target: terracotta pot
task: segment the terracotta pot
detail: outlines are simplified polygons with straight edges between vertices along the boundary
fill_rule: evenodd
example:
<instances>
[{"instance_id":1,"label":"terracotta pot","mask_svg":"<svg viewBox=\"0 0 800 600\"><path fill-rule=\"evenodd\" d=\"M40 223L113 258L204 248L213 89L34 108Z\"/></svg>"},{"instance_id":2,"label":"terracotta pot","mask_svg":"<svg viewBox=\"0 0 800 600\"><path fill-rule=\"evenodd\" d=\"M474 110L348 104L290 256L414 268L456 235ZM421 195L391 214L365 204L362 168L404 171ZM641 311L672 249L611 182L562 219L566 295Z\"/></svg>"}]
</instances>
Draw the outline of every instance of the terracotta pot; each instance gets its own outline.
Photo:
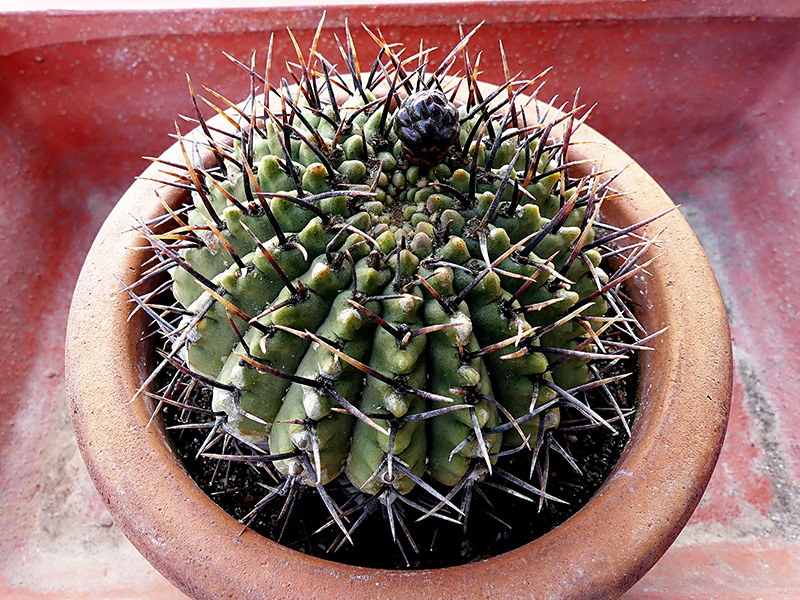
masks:
<instances>
[{"instance_id":1,"label":"terracotta pot","mask_svg":"<svg viewBox=\"0 0 800 600\"><path fill-rule=\"evenodd\" d=\"M77 438L92 478L120 528L151 563L185 593L194 598L351 598L614 598L633 585L665 552L695 509L713 469L725 434L731 391L731 348L727 317L713 273L693 232L677 210L645 228L645 235L659 235L668 251L631 285L637 315L648 331L670 327L640 359L639 408L630 442L609 478L586 506L550 533L514 551L469 565L432 570L398 571L352 567L297 553L248 530L240 536L241 525L203 493L184 470L157 421L147 430L152 408L145 400L129 401L153 366L152 350L139 342L147 323L141 317L128 321L130 303L120 287L139 278L142 240L130 230L133 216L147 219L163 211L153 192L155 185L141 178L128 190L109 217L90 250L75 291L67 333L66 360L67 387ZM631 195L604 205L604 220L624 227L673 206L669 198L637 164L631 164L615 182L616 188ZM603 167L614 170L633 161L626 154L590 128L583 127L579 137L599 142L580 146L582 155L603 161ZM179 190L161 187L160 194L175 206L187 200ZM174 146L161 157L166 161L182 162L180 150ZM144 176L156 176L155 165Z\"/></svg>"}]
</instances>

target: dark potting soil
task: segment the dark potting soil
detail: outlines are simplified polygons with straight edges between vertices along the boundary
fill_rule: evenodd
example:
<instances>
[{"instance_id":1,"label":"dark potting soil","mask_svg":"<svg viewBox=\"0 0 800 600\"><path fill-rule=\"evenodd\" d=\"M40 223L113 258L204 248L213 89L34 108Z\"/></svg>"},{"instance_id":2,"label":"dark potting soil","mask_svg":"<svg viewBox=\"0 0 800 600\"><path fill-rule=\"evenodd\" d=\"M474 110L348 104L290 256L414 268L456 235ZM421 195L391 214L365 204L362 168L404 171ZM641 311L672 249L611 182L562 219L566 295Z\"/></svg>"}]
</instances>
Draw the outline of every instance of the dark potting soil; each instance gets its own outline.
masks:
<instances>
[{"instance_id":1,"label":"dark potting soil","mask_svg":"<svg viewBox=\"0 0 800 600\"><path fill-rule=\"evenodd\" d=\"M343 523L348 529L359 523L352 535L352 544L346 540L315 489L298 485L293 492L277 495L259 511L248 525L252 530L301 552L349 564L379 568L435 568L467 563L512 550L548 532L571 516L591 498L611 471L628 439L619 421L613 421L614 433L603 427L582 428L587 422L567 407L562 409L562 426L551 435L575 465L552 448L547 453L547 493L563 501L543 500L502 478L493 477L476 484L472 491L465 526L432 516L419 520L423 513L411 503L431 505L431 496L418 488L403 499L394 498L388 503L374 498L365 517L363 507L372 499L356 491L343 476L325 487L331 499L344 512ZM242 521L279 484L271 465L227 461L196 456L208 434L208 429L173 429L169 431L171 441L189 473L206 493L227 512ZM525 481L529 480L530 450L499 459L496 466ZM161 411L166 426L174 426L197 420L196 416L166 404ZM636 377L629 377L614 396L622 399L635 397ZM629 424L633 419L634 407L622 405ZM451 501L461 508L464 495L463 491ZM447 506L441 513L458 518L455 511ZM203 406L209 399L198 393L197 404ZM440 488L440 493L447 495L447 489Z\"/></svg>"}]
</instances>

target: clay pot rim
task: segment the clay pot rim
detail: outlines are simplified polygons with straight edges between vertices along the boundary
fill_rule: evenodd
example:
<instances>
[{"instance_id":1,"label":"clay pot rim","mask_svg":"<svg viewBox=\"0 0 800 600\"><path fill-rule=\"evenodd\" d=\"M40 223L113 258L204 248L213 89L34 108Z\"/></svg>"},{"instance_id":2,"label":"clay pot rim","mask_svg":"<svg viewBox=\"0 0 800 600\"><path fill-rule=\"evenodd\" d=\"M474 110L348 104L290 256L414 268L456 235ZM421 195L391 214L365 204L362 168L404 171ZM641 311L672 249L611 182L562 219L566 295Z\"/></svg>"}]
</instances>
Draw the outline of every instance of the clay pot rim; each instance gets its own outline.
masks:
<instances>
[{"instance_id":1,"label":"clay pot rim","mask_svg":"<svg viewBox=\"0 0 800 600\"><path fill-rule=\"evenodd\" d=\"M131 249L142 244L130 227L133 218L148 218L163 210L153 192L156 185L141 178L126 192L98 234L81 273L69 317L66 348L67 388L77 439L92 478L120 528L151 563L184 592L196 598L238 597L242 590L253 590L253 597L305 598L392 597L414 596L468 598L484 596L525 597L553 590L552 597L612 597L625 591L651 567L673 541L697 505L713 469L724 436L731 395L731 348L727 317L711 267L688 224L676 210L644 229L651 237L660 231L668 252L653 265L651 277L636 277L637 300L649 303L654 310L638 315L651 333L669 324L669 329L656 340L656 352L641 353L638 412L632 439L613 472L589 503L556 529L520 548L477 563L431 570L398 571L349 566L290 550L248 530L240 536L241 525L215 505L186 474L158 425L146 430L151 414L146 402L128 403L152 367L138 345L143 319L127 320L130 308L120 286L136 280L141 254ZM580 153L611 168L630 164L614 182L620 191L636 190L635 204L615 201L604 209L606 219L616 224L636 222L674 206L668 197L636 163L600 134L583 125L579 138L597 142L581 147ZM177 144L162 155L165 160L182 161ZM158 191L170 203L181 195L170 187ZM157 165L152 165L143 176L156 175Z\"/></svg>"}]
</instances>

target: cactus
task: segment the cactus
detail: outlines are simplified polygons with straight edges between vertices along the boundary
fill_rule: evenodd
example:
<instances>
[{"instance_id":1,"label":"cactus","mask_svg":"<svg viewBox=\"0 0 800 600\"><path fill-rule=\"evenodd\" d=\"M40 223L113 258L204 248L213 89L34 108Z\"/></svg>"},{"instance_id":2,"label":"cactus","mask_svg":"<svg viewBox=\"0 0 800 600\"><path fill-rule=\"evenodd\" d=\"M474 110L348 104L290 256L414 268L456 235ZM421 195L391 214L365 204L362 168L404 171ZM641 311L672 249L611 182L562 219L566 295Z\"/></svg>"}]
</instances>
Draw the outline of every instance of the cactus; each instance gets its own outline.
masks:
<instances>
[{"instance_id":1,"label":"cactus","mask_svg":"<svg viewBox=\"0 0 800 600\"><path fill-rule=\"evenodd\" d=\"M464 48L471 33L432 71L425 50L412 61L400 59L398 48L374 36L380 50L369 74L362 74L349 30L343 50L345 76L315 50L321 27L307 58L299 52L291 88L284 79L278 87L240 61L254 85L267 87L227 113L228 142L212 136L190 83L200 134L190 140L178 134L186 165L162 164L175 178L164 183L192 190L187 209L167 214L173 224L143 223L138 226L159 260L151 273L171 273L165 285L175 299L165 306L156 294L131 295L165 333L160 371L174 373L156 398L190 412L208 433L198 452L208 458L257 464L279 482L242 520L247 524L270 502L309 487L317 492L346 540L354 533L331 489L346 484L363 507L387 506L393 536L400 513L390 507L398 499L430 516L462 521L469 509L468 490L481 481L497 481L536 501L559 502L544 490L548 471L541 463L566 410L582 415L590 425L626 431L627 425L610 389L627 374L612 370L650 339L641 332L620 291L623 282L647 267L640 260L651 241L614 245L634 232L599 224L600 207L615 194L596 167L577 179L569 155L571 135L585 117L576 102L565 111L522 109L541 79L514 78L483 96ZM510 474L504 460L527 455L527 478ZM447 75L462 54L467 68L462 78ZM587 393L610 403L603 409L586 401ZM205 165L196 158L205 146L212 156ZM622 255L615 271L604 256ZM204 409L197 398L211 399ZM459 88L467 100L456 101Z\"/></svg>"}]
</instances>

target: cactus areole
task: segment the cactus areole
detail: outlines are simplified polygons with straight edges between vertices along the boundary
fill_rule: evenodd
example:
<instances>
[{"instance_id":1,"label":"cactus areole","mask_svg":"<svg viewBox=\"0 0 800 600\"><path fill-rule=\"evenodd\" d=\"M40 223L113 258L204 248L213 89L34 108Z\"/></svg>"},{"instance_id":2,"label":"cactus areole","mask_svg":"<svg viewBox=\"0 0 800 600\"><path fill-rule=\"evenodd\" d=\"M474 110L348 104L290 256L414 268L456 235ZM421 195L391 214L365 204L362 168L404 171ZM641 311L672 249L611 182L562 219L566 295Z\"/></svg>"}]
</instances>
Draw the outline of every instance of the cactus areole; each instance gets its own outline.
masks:
<instances>
[{"instance_id":1,"label":"cactus areole","mask_svg":"<svg viewBox=\"0 0 800 600\"><path fill-rule=\"evenodd\" d=\"M352 42L342 47L343 65L337 67L313 50L294 67L295 87L240 63L252 80L253 95L238 107L222 100L224 137L197 112L199 127L191 139L177 134L186 164L162 164L171 185L189 190L186 207L168 211L162 219L135 225L152 251L146 282L159 273L169 278L157 291L130 288L137 310L146 311L164 337L148 394L182 413L177 426L202 432L196 454L219 471L244 463L258 483L257 499L236 514L248 526L262 517L289 519L296 497L312 491L342 544L355 543L363 515L382 511L403 557L418 548L405 523L418 517L464 524L483 484L528 501L532 513L561 499L547 491L550 455L579 470L563 441L579 439L585 429L606 429L626 439L633 402L618 394L635 354L649 339L624 301L623 283L647 267L641 258L654 242L637 235L638 226L621 229L601 223L602 203L617 201L611 173L571 162L571 136L587 113L576 101L557 108L530 101L542 78L509 80L487 96L481 93L465 48L469 35L436 66L426 50L411 60L401 60L397 47L381 42L370 72L361 74ZM467 76L450 77L456 61L465 61ZM210 150L211 160L200 161L200 149ZM503 506L492 508L503 521Z\"/></svg>"}]
</instances>

